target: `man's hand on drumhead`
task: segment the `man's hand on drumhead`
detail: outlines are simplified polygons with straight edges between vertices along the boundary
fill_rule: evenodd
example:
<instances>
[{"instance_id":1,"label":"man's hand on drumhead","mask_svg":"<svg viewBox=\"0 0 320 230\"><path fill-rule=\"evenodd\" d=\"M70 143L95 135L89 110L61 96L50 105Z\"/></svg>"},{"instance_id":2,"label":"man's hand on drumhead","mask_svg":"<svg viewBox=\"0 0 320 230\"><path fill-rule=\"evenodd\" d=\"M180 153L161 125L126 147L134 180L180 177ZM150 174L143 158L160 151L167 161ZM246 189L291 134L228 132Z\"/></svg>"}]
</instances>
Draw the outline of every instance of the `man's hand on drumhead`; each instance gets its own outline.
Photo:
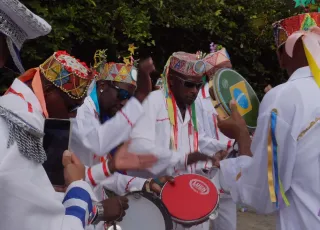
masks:
<instances>
[{"instance_id":1,"label":"man's hand on drumhead","mask_svg":"<svg viewBox=\"0 0 320 230\"><path fill-rule=\"evenodd\" d=\"M221 150L215 154L212 158L212 165L216 167L220 168L220 161L226 158L226 157L228 153L227 151Z\"/></svg>"},{"instance_id":2,"label":"man's hand on drumhead","mask_svg":"<svg viewBox=\"0 0 320 230\"><path fill-rule=\"evenodd\" d=\"M171 176L164 176L154 179L153 178L150 182L150 189L153 193L154 192L159 195L161 191L162 188L166 182L173 183L174 183L174 178Z\"/></svg>"},{"instance_id":3,"label":"man's hand on drumhead","mask_svg":"<svg viewBox=\"0 0 320 230\"><path fill-rule=\"evenodd\" d=\"M194 152L187 155L188 158L187 161L187 165L190 165L196 163L200 161L205 161L210 160L210 157L208 155L198 152Z\"/></svg>"},{"instance_id":4,"label":"man's hand on drumhead","mask_svg":"<svg viewBox=\"0 0 320 230\"><path fill-rule=\"evenodd\" d=\"M117 151L115 155L112 159L110 163L110 168L108 169L112 172L119 170L136 170L149 168L154 165L153 164L157 162L158 159L153 155L151 154L146 154L140 155L133 153L128 152L128 150L129 142L125 142Z\"/></svg>"},{"instance_id":5,"label":"man's hand on drumhead","mask_svg":"<svg viewBox=\"0 0 320 230\"><path fill-rule=\"evenodd\" d=\"M102 203L104 210L104 221L109 222L117 221L118 222L122 220L122 218L126 215L125 210L127 210L129 206L128 203L128 199L124 196L115 196L102 201L101 203Z\"/></svg>"},{"instance_id":6,"label":"man's hand on drumhead","mask_svg":"<svg viewBox=\"0 0 320 230\"><path fill-rule=\"evenodd\" d=\"M243 132L248 132L245 120L242 117L239 113L237 109L237 106L236 101L232 100L230 103L231 115L229 118L225 119L219 116L218 117L218 127L223 134L232 139L238 139L242 131Z\"/></svg>"}]
</instances>

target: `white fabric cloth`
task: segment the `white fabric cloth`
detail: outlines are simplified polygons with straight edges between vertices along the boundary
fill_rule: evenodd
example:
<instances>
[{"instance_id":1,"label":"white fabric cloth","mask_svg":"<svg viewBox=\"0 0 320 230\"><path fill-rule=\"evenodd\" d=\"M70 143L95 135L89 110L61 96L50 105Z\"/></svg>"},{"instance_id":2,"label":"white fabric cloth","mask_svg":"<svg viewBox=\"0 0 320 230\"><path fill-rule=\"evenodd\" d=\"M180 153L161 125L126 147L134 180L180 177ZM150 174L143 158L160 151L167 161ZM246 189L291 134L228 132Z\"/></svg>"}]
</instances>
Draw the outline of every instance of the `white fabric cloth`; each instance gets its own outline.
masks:
<instances>
[{"instance_id":1,"label":"white fabric cloth","mask_svg":"<svg viewBox=\"0 0 320 230\"><path fill-rule=\"evenodd\" d=\"M91 199L92 191L89 185L83 181L78 181L71 184L68 189L62 201L54 190L42 165L27 159L20 153L16 143L7 148L9 134L7 126L4 120L0 118L0 200L0 228L5 230L13 229L44 230L42 229L55 230L59 229L68 230L77 230L84 229L84 226L87 222L92 203ZM5 95L0 98L0 106L4 107L12 111L36 128L43 131L44 119L40 105L36 97L31 90L17 78L11 86L17 93L22 93L24 99L12 93ZM28 112L28 101L32 106L33 112Z\"/></svg>"},{"instance_id":2,"label":"white fabric cloth","mask_svg":"<svg viewBox=\"0 0 320 230\"><path fill-rule=\"evenodd\" d=\"M22 48L24 42L28 39L33 39L47 34L51 31L51 27L45 20L33 13L24 5L17 0L0 0L0 32L7 36L6 40L10 53L15 64L21 73L23 73L24 69L22 65L18 51Z\"/></svg>"},{"instance_id":3,"label":"white fabric cloth","mask_svg":"<svg viewBox=\"0 0 320 230\"><path fill-rule=\"evenodd\" d=\"M143 113L143 108L139 101L133 97L128 101L122 110L117 113L114 117L102 124L100 123L95 106L91 98L87 97L84 102L84 103L77 111L77 115L75 119L72 119L72 140L70 146L71 150L77 155L86 166L91 167L93 179L97 185L94 189L97 200L101 200L104 198L103 187L108 189L120 195L123 195L132 190L141 190L146 180L141 178L135 178L118 173L116 173L109 177L106 177L103 169L104 163L99 162L100 157L104 157L115 147L128 140L132 127ZM85 179L92 185L93 185L87 174Z\"/></svg>"},{"instance_id":4,"label":"white fabric cloth","mask_svg":"<svg viewBox=\"0 0 320 230\"><path fill-rule=\"evenodd\" d=\"M223 187L231 192L233 200L251 206L261 213L268 213L275 212L276 208L275 204L271 203L268 182L268 153L267 151L269 123L272 109L277 109L276 139L278 146L278 157L279 177L282 182L285 193L290 203L289 208L280 202L280 208L277 212L277 230L312 230L320 228L320 219L319 215L320 205L320 151L318 147L319 143L318 137L320 133L320 126L318 120L320 116L320 101L315 98L320 98L320 89L316 84L308 66L295 71L287 82L272 89L265 96L260 106L258 123L252 143L251 148L254 157L243 156L233 159L228 159L221 162L221 179L224 180ZM313 121L317 122L300 137L298 136L311 125ZM240 171L242 176L236 181L236 177Z\"/></svg>"},{"instance_id":5,"label":"white fabric cloth","mask_svg":"<svg viewBox=\"0 0 320 230\"><path fill-rule=\"evenodd\" d=\"M211 98L209 92L209 85L207 82L204 87L200 91L196 100L196 110L198 122L199 134L199 146L201 151L204 152L211 153L213 148L216 152L222 150L231 150L235 140L230 139L221 133L217 126L217 117L218 115L211 101ZM219 213L218 217L213 222L213 230L235 230L237 221L236 217L236 204L232 200L230 195L226 194L220 189Z\"/></svg>"},{"instance_id":6,"label":"white fabric cloth","mask_svg":"<svg viewBox=\"0 0 320 230\"><path fill-rule=\"evenodd\" d=\"M185 168L185 156L194 150L193 140L194 140L192 133L189 137L188 124L191 118L190 114L187 109L185 114L185 118L183 119L179 110L178 111L178 117L177 121L178 125L178 147L177 151L170 150L170 141L171 125L168 117L168 113L166 107L166 102L163 90L156 91L153 91L144 102L143 105L145 113L138 121L132 131L131 136L132 141L129 149L132 151L143 154L144 153L152 153L156 155L160 161L148 171L130 172L130 175L137 175L144 178L153 177L157 177L167 175L175 176L176 175L191 172ZM208 230L208 222L205 223L191 228L192 230L203 229ZM185 229L185 228L177 224L174 229Z\"/></svg>"}]
</instances>

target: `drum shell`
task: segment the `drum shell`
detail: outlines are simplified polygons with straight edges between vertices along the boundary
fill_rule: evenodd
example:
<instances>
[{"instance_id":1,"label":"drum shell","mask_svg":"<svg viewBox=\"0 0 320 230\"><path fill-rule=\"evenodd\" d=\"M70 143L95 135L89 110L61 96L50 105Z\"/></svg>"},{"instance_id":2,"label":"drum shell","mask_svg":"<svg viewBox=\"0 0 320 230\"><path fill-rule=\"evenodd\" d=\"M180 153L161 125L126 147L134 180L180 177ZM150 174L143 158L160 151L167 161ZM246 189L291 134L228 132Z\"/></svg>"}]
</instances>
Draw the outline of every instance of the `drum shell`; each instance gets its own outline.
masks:
<instances>
[{"instance_id":1,"label":"drum shell","mask_svg":"<svg viewBox=\"0 0 320 230\"><path fill-rule=\"evenodd\" d=\"M137 191L135 192L131 192L125 195L128 196L132 196L138 199L141 197L146 199L153 203L156 207L153 207L147 206L144 208L148 209L143 211L146 211L146 217L144 218L148 218L148 210L151 210L157 207L161 213L164 219L165 226L165 230L171 230L173 229L173 225L171 216L168 211L166 207L160 199L154 195L153 194L141 191ZM121 228L122 226L122 230L125 230L129 228L124 229L122 224L128 216L128 211L126 211L126 214L123 219L122 222L117 223ZM150 229L145 229L146 225L145 227L141 222L137 223L141 227L137 227L137 229L142 230L148 230ZM134 230L136 229L132 226L131 225L130 230ZM129 200L129 210L130 208L130 199L128 198Z\"/></svg>"}]
</instances>

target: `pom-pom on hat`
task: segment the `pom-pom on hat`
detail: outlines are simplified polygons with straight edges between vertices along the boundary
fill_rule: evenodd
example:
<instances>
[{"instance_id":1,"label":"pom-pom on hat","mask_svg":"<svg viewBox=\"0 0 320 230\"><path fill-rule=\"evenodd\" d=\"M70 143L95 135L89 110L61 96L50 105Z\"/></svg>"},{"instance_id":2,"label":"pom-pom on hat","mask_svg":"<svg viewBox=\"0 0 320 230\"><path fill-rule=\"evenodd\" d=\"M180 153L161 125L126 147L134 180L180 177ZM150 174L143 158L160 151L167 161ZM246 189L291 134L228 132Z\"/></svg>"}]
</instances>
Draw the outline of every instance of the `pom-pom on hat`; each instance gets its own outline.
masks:
<instances>
[{"instance_id":1,"label":"pom-pom on hat","mask_svg":"<svg viewBox=\"0 0 320 230\"><path fill-rule=\"evenodd\" d=\"M98 75L87 67L86 63L80 61L71 56L65 51L57 51L42 64L41 63L40 68L41 72L48 81L52 82L55 86L59 88L64 92L68 94L68 96L74 99L79 99L85 96L88 88L91 83L91 81Z\"/></svg>"},{"instance_id":2,"label":"pom-pom on hat","mask_svg":"<svg viewBox=\"0 0 320 230\"><path fill-rule=\"evenodd\" d=\"M274 35L277 48L281 46L286 42L287 38L295 32L303 30L306 31L310 28L314 26L319 26L320 24L320 13L316 12L312 12L314 13L309 13L301 14L284 19L274 23L273 24Z\"/></svg>"},{"instance_id":3,"label":"pom-pom on hat","mask_svg":"<svg viewBox=\"0 0 320 230\"><path fill-rule=\"evenodd\" d=\"M25 71L21 63L19 52L24 42L28 39L33 39L47 34L51 31L51 27L45 20L33 13L24 5L17 0L0 0L0 32L6 36L6 41L11 55L16 66L22 74Z\"/></svg>"}]
</instances>

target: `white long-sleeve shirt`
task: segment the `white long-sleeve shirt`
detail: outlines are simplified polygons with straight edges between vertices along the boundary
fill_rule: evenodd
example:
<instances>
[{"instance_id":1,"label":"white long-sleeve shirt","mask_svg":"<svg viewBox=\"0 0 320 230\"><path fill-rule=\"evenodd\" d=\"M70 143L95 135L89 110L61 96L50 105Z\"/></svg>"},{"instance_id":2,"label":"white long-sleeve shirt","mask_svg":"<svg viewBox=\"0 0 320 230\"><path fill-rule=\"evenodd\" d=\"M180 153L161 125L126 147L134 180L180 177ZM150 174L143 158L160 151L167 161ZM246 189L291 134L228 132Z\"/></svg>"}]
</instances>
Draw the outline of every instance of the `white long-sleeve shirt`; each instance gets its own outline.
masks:
<instances>
[{"instance_id":1,"label":"white long-sleeve shirt","mask_svg":"<svg viewBox=\"0 0 320 230\"><path fill-rule=\"evenodd\" d=\"M272 89L265 96L260 106L258 123L252 143L251 148L254 157L243 156L233 159L222 160L220 164L222 173L220 179L223 180L223 187L231 192L232 197L235 202L241 202L253 207L259 212L264 213L269 213L277 211L277 230L311 230L320 229L320 154L319 143L320 127L319 123L320 113L320 91L314 80L308 66L295 71L287 82ZM277 144L277 163L279 171L279 179L281 180L285 194L290 204L288 208L280 199L278 211L275 204L271 202L268 181L274 173L273 167L268 167L268 161L271 154L268 153L268 145L273 141L267 141L270 133L269 126L271 118L271 110L277 109L277 115L275 133L275 137Z\"/></svg>"},{"instance_id":2,"label":"white long-sleeve shirt","mask_svg":"<svg viewBox=\"0 0 320 230\"><path fill-rule=\"evenodd\" d=\"M88 216L92 209L92 201L91 199L92 191L89 185L83 181L78 181L71 184L65 194L63 201L57 195L52 186L42 165L34 162L28 159L21 154L16 143L8 147L9 131L6 122L0 117L0 204L0 228L5 230L9 229L56 230L80 230L84 228L88 221ZM17 114L34 127L42 131L44 127L44 119L41 107L37 98L28 86L27 86L17 78L10 87L18 94L10 93L0 98L0 106L8 109Z\"/></svg>"}]
</instances>

